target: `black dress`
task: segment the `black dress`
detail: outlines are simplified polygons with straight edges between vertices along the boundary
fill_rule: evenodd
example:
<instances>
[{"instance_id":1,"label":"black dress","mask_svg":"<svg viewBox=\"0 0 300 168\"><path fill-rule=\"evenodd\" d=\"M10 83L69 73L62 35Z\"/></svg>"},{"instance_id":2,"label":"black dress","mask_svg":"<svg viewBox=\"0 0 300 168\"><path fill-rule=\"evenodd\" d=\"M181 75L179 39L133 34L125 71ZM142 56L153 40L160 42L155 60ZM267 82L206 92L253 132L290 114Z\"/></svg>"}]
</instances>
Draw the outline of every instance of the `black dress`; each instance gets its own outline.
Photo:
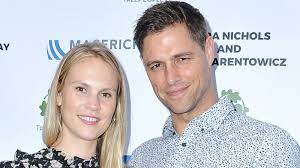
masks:
<instances>
[{"instance_id":1,"label":"black dress","mask_svg":"<svg viewBox=\"0 0 300 168\"><path fill-rule=\"evenodd\" d=\"M0 162L0 168L70 168L95 168L99 167L99 155L96 155L89 159L90 160L85 160L76 156L71 158L66 159L66 157L64 153L63 152L48 148L45 148L33 154L30 154L17 150L15 156L15 160L13 161L4 161Z\"/></svg>"}]
</instances>

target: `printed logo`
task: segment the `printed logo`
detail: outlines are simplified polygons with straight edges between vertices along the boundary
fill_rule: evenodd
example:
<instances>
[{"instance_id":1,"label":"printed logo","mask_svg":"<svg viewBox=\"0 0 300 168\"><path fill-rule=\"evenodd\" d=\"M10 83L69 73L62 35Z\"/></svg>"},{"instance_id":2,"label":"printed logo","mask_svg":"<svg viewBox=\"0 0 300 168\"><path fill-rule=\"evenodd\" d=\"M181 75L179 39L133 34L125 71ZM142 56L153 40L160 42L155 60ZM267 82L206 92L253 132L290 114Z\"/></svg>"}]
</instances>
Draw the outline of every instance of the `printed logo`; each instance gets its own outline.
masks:
<instances>
[{"instance_id":1,"label":"printed logo","mask_svg":"<svg viewBox=\"0 0 300 168\"><path fill-rule=\"evenodd\" d=\"M227 90L229 91L222 90L221 95L221 97L225 97L226 96L233 104L234 105L237 112L245 113L249 112L249 108L246 107L244 102L241 97L240 98L239 92L233 92L232 89Z\"/></svg>"},{"instance_id":2,"label":"printed logo","mask_svg":"<svg viewBox=\"0 0 300 168\"><path fill-rule=\"evenodd\" d=\"M85 40L70 40L66 41L54 40L49 40L47 50L47 55L49 60L61 60L68 51L73 48L77 45L89 42L96 41L100 42L104 45L111 50L127 50L136 49L137 47L133 40L131 39L103 39L101 40L91 40L93 41Z\"/></svg>"},{"instance_id":3,"label":"printed logo","mask_svg":"<svg viewBox=\"0 0 300 168\"><path fill-rule=\"evenodd\" d=\"M212 65L215 66L254 66L267 67L265 66L272 67L286 67L288 62L287 58L283 57L274 56L256 55L255 57L247 54L244 54L247 47L250 41L255 41L262 44L270 43L272 36L271 32L245 32L214 32L209 34L217 43L216 47L217 51L218 57L214 58Z\"/></svg>"},{"instance_id":4,"label":"printed logo","mask_svg":"<svg viewBox=\"0 0 300 168\"><path fill-rule=\"evenodd\" d=\"M47 100L46 102L48 95L48 93L43 99L40 105L39 104L40 113L39 111L40 116L44 117L46 109L47 104ZM43 127L42 125L38 124L36 126L37 131L42 131Z\"/></svg>"},{"instance_id":5,"label":"printed logo","mask_svg":"<svg viewBox=\"0 0 300 168\"><path fill-rule=\"evenodd\" d=\"M126 164L128 163L131 157L131 155L123 155L123 163Z\"/></svg>"},{"instance_id":6,"label":"printed logo","mask_svg":"<svg viewBox=\"0 0 300 168\"><path fill-rule=\"evenodd\" d=\"M10 45L10 43L0 43L0 51L7 51Z\"/></svg>"},{"instance_id":7,"label":"printed logo","mask_svg":"<svg viewBox=\"0 0 300 168\"><path fill-rule=\"evenodd\" d=\"M40 111L41 109L40 114L42 116L46 115L45 114L47 104L46 99L48 97L48 93L43 99L43 100L40 106L39 107Z\"/></svg>"},{"instance_id":8,"label":"printed logo","mask_svg":"<svg viewBox=\"0 0 300 168\"><path fill-rule=\"evenodd\" d=\"M49 40L47 51L47 55L49 60L54 60L52 59L58 60L62 59L64 57L65 53L60 46L59 41L60 40Z\"/></svg>"}]
</instances>

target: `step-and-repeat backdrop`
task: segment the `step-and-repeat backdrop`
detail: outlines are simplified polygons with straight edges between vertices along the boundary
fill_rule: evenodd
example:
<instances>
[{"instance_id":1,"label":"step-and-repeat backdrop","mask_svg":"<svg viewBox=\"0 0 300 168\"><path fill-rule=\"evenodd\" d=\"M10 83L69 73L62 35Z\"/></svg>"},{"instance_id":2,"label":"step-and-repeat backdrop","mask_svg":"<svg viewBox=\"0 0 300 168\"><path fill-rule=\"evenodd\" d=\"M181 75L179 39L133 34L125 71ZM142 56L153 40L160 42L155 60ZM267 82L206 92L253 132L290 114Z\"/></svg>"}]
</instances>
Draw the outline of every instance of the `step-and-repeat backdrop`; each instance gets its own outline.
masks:
<instances>
[{"instance_id":1,"label":"step-and-repeat backdrop","mask_svg":"<svg viewBox=\"0 0 300 168\"><path fill-rule=\"evenodd\" d=\"M161 0L133 0L93 1L38 1L31 0L27 1L0 1L0 107L0 160L13 160L14 152L18 149L31 153L35 152L44 147L41 136L44 111L47 98L47 92L59 61L69 49L80 43L97 39L103 43L115 53L125 70L129 89L128 110L130 122L128 134L128 149L126 154L130 155L135 148L145 141L161 135L163 125L169 113L160 103L153 92L140 59L138 50L133 41L133 31L136 21L145 9ZM295 0L270 0L262 1L258 0L248 1L231 0L221 1L189 0L188 2L200 9L206 18L211 29L211 34L217 45L218 58L213 62L216 67L216 80L219 96L227 95L236 100L235 104L239 111L260 120L277 125L286 130L300 143L299 103L300 87L299 70L300 56L298 51L300 34L299 11L299 2Z\"/></svg>"}]
</instances>

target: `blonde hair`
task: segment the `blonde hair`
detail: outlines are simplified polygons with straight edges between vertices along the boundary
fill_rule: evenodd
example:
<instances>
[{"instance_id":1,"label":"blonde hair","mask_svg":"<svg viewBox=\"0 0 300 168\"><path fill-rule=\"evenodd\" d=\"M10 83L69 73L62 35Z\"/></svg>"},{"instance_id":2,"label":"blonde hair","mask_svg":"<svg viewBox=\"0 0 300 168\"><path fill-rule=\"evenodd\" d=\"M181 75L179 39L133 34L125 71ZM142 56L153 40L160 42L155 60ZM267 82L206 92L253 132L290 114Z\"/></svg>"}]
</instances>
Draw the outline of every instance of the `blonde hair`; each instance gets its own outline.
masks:
<instances>
[{"instance_id":1,"label":"blonde hair","mask_svg":"<svg viewBox=\"0 0 300 168\"><path fill-rule=\"evenodd\" d=\"M47 147L51 147L57 140L62 130L61 116L59 112L59 108L56 101L58 93L62 90L66 77L70 69L75 63L84 58L89 57L94 57L99 58L103 60L107 63L114 69L115 69L118 75L118 82L117 103L113 118L109 126L105 132L98 138L97 151L99 154L99 159L101 168L119 168L123 166L122 161L122 157L124 149L125 137L126 126L125 101L125 96L126 90L124 79L124 75L120 65L111 51L100 43L95 41L89 43L81 44L75 47L69 51L61 61L59 65L51 85L48 95L48 99L45 116L44 115L43 136L43 140Z\"/></svg>"}]
</instances>

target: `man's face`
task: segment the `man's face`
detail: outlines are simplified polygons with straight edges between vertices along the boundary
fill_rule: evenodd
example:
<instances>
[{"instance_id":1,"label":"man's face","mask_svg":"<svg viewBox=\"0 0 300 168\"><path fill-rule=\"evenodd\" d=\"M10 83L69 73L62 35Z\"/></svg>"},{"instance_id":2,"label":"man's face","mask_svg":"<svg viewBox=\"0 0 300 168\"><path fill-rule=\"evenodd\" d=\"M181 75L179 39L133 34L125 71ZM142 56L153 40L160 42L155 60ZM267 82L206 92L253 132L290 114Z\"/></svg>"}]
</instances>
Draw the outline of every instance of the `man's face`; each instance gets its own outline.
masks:
<instances>
[{"instance_id":1,"label":"man's face","mask_svg":"<svg viewBox=\"0 0 300 168\"><path fill-rule=\"evenodd\" d=\"M174 26L170 26L164 29L160 32L148 35L144 40L144 44L142 54L144 64L149 78L155 93L162 103L170 109L175 114L181 114L193 111L198 111L201 106L211 94L211 64L213 60L213 42L209 36L206 42L205 51L192 39L185 25L181 24L175 24Z\"/></svg>"}]
</instances>

